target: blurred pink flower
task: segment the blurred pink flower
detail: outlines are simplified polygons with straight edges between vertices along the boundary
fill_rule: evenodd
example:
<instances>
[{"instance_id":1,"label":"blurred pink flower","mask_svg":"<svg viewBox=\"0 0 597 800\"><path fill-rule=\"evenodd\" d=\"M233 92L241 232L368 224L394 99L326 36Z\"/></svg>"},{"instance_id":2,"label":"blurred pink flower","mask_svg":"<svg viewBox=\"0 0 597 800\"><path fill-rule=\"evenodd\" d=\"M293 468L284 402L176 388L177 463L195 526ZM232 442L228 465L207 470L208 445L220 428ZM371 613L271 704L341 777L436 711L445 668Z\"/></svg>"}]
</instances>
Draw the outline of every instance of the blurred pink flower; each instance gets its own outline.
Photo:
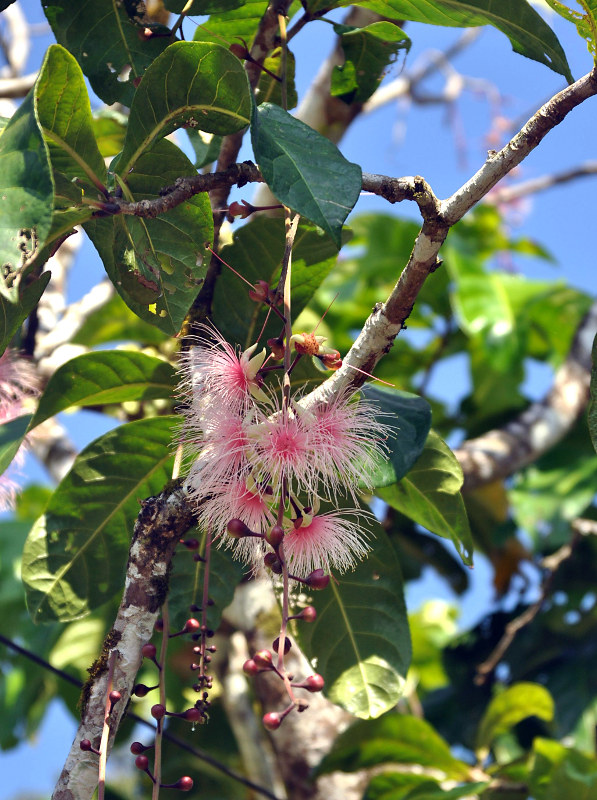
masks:
<instances>
[{"instance_id":1,"label":"blurred pink flower","mask_svg":"<svg viewBox=\"0 0 597 800\"><path fill-rule=\"evenodd\" d=\"M5 423L22 415L26 410L26 399L37 396L37 383L34 371L30 364L24 359L7 349L0 357L0 424ZM5 511L13 508L18 485L6 471L0 478L0 511ZM17 466L22 465L24 455L22 446L12 463Z\"/></svg>"}]
</instances>

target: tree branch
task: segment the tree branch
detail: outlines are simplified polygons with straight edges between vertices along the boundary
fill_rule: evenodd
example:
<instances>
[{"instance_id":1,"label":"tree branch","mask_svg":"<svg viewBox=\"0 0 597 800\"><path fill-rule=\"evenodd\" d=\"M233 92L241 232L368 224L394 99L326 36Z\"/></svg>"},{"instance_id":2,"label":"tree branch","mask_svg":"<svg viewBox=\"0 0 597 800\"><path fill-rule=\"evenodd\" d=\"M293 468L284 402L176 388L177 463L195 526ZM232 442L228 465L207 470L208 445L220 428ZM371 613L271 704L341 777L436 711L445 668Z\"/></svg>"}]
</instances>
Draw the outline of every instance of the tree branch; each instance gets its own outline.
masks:
<instances>
[{"instance_id":1,"label":"tree branch","mask_svg":"<svg viewBox=\"0 0 597 800\"><path fill-rule=\"evenodd\" d=\"M156 497L143 501L141 511L137 520L129 553L124 593L113 628L106 638L101 655L90 670L90 679L83 689L81 723L52 796L53 800L91 800L98 780L97 756L80 750L81 739L89 739L97 749L101 736L107 692L107 663L111 653L116 652L113 683L123 699L115 705L110 719L111 729L108 745L109 751L129 699L142 658L141 649L150 639L159 610L167 593L169 568L178 539L194 522L194 513L187 502L184 490L166 490Z\"/></svg>"},{"instance_id":2,"label":"tree branch","mask_svg":"<svg viewBox=\"0 0 597 800\"><path fill-rule=\"evenodd\" d=\"M486 201L495 205L506 204L519 199L583 177L587 177L597 175L597 161L588 161L575 168L543 176L494 190L487 196Z\"/></svg>"},{"instance_id":3,"label":"tree branch","mask_svg":"<svg viewBox=\"0 0 597 800\"><path fill-rule=\"evenodd\" d=\"M575 335L568 358L556 373L553 387L541 402L533 404L516 419L503 427L466 442L454 452L464 471L464 483L463 490L468 491L509 475L536 459L552 447L565 436L583 411L588 401L591 363L591 348L597 328L597 301L584 318Z\"/></svg>"},{"instance_id":4,"label":"tree branch","mask_svg":"<svg viewBox=\"0 0 597 800\"><path fill-rule=\"evenodd\" d=\"M482 199L498 182L523 161L551 130L564 119L569 112L589 97L597 94L597 67L595 69L550 99L498 153L491 152L487 160L478 172L449 198L441 202L438 214L433 203L427 212L422 209L424 221L407 264L386 302L376 306L346 357L341 368L303 400L301 405L308 409L319 403L328 402L347 390L358 388L366 381L362 371L370 373L382 356L390 350L394 340L411 312L415 300L429 274L439 266L438 253L451 227Z\"/></svg>"}]
</instances>

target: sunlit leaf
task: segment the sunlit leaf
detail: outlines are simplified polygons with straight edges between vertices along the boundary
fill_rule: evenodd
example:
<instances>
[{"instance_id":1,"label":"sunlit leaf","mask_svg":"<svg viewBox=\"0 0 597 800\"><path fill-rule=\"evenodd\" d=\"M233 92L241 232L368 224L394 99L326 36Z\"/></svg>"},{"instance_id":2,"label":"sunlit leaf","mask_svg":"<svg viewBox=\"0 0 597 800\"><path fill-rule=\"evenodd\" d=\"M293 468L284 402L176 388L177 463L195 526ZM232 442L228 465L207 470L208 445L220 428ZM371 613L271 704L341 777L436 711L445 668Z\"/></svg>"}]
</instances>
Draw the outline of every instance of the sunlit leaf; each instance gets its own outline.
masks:
<instances>
[{"instance_id":1,"label":"sunlit leaf","mask_svg":"<svg viewBox=\"0 0 597 800\"><path fill-rule=\"evenodd\" d=\"M132 104L123 151L118 160L117 171L125 178L141 156L155 142L178 128L188 125L213 134L230 134L249 125L251 110L251 95L246 74L240 61L222 45L202 42L179 42L172 45L151 64L137 90Z\"/></svg>"},{"instance_id":2,"label":"sunlit leaf","mask_svg":"<svg viewBox=\"0 0 597 800\"><path fill-rule=\"evenodd\" d=\"M548 722L552 720L554 715L554 703L552 697L545 687L535 683L521 682L511 686L495 696L489 705L484 715L478 730L476 750L483 758L487 753L493 741L501 734L506 732L527 717L534 716Z\"/></svg>"},{"instance_id":3,"label":"sunlit leaf","mask_svg":"<svg viewBox=\"0 0 597 800\"><path fill-rule=\"evenodd\" d=\"M396 713L389 713L377 720L356 722L337 738L329 754L325 756L317 769L317 774L325 774L338 770L352 772L390 762L401 764L417 764L422 767L429 766L440 770L450 777L461 780L468 777L469 767L451 754L449 746L425 720L412 716Z\"/></svg>"}]
</instances>

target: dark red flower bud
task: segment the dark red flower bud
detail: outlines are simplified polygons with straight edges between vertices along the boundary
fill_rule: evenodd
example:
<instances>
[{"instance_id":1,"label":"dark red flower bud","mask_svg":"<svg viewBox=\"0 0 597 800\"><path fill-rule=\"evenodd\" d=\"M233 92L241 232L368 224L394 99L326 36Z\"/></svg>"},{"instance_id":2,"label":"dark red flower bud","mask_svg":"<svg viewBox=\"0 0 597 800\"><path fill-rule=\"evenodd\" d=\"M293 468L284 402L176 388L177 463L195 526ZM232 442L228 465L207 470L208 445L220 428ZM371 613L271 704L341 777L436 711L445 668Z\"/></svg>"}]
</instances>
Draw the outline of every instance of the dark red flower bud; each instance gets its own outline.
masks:
<instances>
[{"instance_id":1,"label":"dark red flower bud","mask_svg":"<svg viewBox=\"0 0 597 800\"><path fill-rule=\"evenodd\" d=\"M283 528L279 525L274 525L265 535L266 541L276 550L282 542L284 537L284 532Z\"/></svg>"},{"instance_id":2,"label":"dark red flower bud","mask_svg":"<svg viewBox=\"0 0 597 800\"><path fill-rule=\"evenodd\" d=\"M243 669L244 673L250 677L253 677L259 673L260 669L253 659L247 659L243 665Z\"/></svg>"},{"instance_id":3,"label":"dark red flower bud","mask_svg":"<svg viewBox=\"0 0 597 800\"><path fill-rule=\"evenodd\" d=\"M271 669L273 666L273 660L272 655L270 651L265 649L257 652L253 657L253 661L259 668L264 669Z\"/></svg>"},{"instance_id":4,"label":"dark red flower bud","mask_svg":"<svg viewBox=\"0 0 597 800\"><path fill-rule=\"evenodd\" d=\"M305 679L304 683L304 687L310 692L317 692L322 691L325 683L323 677L318 674L313 674Z\"/></svg>"},{"instance_id":5,"label":"dark red flower bud","mask_svg":"<svg viewBox=\"0 0 597 800\"><path fill-rule=\"evenodd\" d=\"M330 579L329 576L324 573L323 569L319 568L310 573L307 577L305 581L311 588L317 590L321 590L327 587Z\"/></svg>"},{"instance_id":6,"label":"dark red flower bud","mask_svg":"<svg viewBox=\"0 0 597 800\"><path fill-rule=\"evenodd\" d=\"M145 771L148 769L149 761L148 757L142 754L137 756L135 760L135 766L140 770Z\"/></svg>"},{"instance_id":7,"label":"dark red flower bud","mask_svg":"<svg viewBox=\"0 0 597 800\"><path fill-rule=\"evenodd\" d=\"M270 712L263 715L262 721L265 728L272 731L278 729L282 721L282 718L280 714L276 712Z\"/></svg>"},{"instance_id":8,"label":"dark red flower bud","mask_svg":"<svg viewBox=\"0 0 597 800\"><path fill-rule=\"evenodd\" d=\"M233 519L228 522L227 529L230 536L234 538L243 538L247 536L251 536L252 532L245 523L238 519Z\"/></svg>"}]
</instances>

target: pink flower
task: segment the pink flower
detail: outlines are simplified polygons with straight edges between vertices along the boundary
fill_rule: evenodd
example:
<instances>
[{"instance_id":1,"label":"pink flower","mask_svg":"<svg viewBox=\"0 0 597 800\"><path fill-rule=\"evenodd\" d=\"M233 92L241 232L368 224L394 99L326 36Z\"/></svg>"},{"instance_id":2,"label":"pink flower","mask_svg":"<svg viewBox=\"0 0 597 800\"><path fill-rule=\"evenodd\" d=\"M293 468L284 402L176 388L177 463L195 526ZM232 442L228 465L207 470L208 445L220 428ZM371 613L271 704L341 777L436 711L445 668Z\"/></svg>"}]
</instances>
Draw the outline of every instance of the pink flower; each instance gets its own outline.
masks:
<instances>
[{"instance_id":1,"label":"pink flower","mask_svg":"<svg viewBox=\"0 0 597 800\"><path fill-rule=\"evenodd\" d=\"M320 404L310 411L313 415L312 432L315 442L315 454L322 481L335 498L338 490L353 496L358 492L360 483L364 487L373 488L370 484L370 480L376 460L384 457L384 441L388 435L388 430L375 416L375 408L361 399L357 399L354 394L343 394L327 404Z\"/></svg>"},{"instance_id":2,"label":"pink flower","mask_svg":"<svg viewBox=\"0 0 597 800\"><path fill-rule=\"evenodd\" d=\"M197 345L186 354L183 370L187 375L183 385L183 391L192 396L198 396L201 400L208 394L213 394L222 402L236 409L246 407L252 394L262 400L268 400L261 390L261 381L258 373L265 359L265 349L258 355L251 357L257 347L257 343L239 355L235 348L231 346L215 328L204 326L210 337L198 338Z\"/></svg>"},{"instance_id":3,"label":"pink flower","mask_svg":"<svg viewBox=\"0 0 597 800\"><path fill-rule=\"evenodd\" d=\"M201 504L198 513L200 524L206 529L211 530L215 538L219 538L221 543L234 550L234 555L246 563L256 562L264 550L262 540L250 537L246 537L238 539L230 537L226 532L227 523L233 519L239 519L247 525L249 529L256 533L265 533L275 522L275 518L265 498L243 479L236 479L224 484Z\"/></svg>"},{"instance_id":4,"label":"pink flower","mask_svg":"<svg viewBox=\"0 0 597 800\"><path fill-rule=\"evenodd\" d=\"M312 494L317 494L318 474L314 447L315 443L309 418L291 408L287 410L274 409L269 415L261 412L256 424L250 426L247 431L252 447L252 454L249 458L256 472L266 481L279 490L285 485L287 491L298 493L302 491Z\"/></svg>"},{"instance_id":5,"label":"pink flower","mask_svg":"<svg viewBox=\"0 0 597 800\"><path fill-rule=\"evenodd\" d=\"M18 357L12 351L6 350L0 357L0 424L7 422L25 413L25 399L35 397L37 393L37 381L32 368L25 360ZM0 511L5 511L13 508L18 485L5 473L0 478ZM17 466L23 463L23 448L20 448L13 462Z\"/></svg>"},{"instance_id":6,"label":"pink flower","mask_svg":"<svg viewBox=\"0 0 597 800\"><path fill-rule=\"evenodd\" d=\"M367 534L358 523L358 517L366 517L367 513L359 510L343 511L335 511L304 518L303 524L290 530L284 537L284 552L288 560L290 573L304 578L315 569L322 568L327 571L334 569L341 572L354 568L356 562L362 559L370 548L366 543ZM354 518L353 522L341 515L350 513Z\"/></svg>"},{"instance_id":7,"label":"pink flower","mask_svg":"<svg viewBox=\"0 0 597 800\"><path fill-rule=\"evenodd\" d=\"M222 484L248 472L249 466L247 459L249 444L242 415L208 396L204 404L206 409L202 416L196 415L196 408L191 405L181 437L195 453L187 481L193 492L203 496Z\"/></svg>"}]
</instances>

